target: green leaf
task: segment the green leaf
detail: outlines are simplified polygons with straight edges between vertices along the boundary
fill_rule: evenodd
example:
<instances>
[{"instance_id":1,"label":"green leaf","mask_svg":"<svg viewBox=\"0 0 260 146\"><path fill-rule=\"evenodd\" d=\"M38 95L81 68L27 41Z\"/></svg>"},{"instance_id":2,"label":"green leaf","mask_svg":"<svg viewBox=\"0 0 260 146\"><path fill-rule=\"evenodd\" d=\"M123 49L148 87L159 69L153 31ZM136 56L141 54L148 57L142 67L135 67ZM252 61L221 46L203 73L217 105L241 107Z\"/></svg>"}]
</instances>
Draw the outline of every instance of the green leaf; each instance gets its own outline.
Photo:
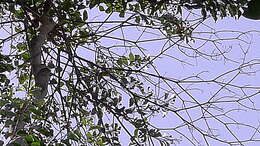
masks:
<instances>
[{"instance_id":1,"label":"green leaf","mask_svg":"<svg viewBox=\"0 0 260 146\"><path fill-rule=\"evenodd\" d=\"M110 76L110 74L106 72L102 72L98 75L101 76Z\"/></svg>"},{"instance_id":2,"label":"green leaf","mask_svg":"<svg viewBox=\"0 0 260 146\"><path fill-rule=\"evenodd\" d=\"M12 145L13 146L22 146L22 145L18 143L15 141L11 143Z\"/></svg>"},{"instance_id":3,"label":"green leaf","mask_svg":"<svg viewBox=\"0 0 260 146\"><path fill-rule=\"evenodd\" d=\"M118 61L117 59L117 64L120 66L124 65L123 64L122 60L120 58Z\"/></svg>"},{"instance_id":4,"label":"green leaf","mask_svg":"<svg viewBox=\"0 0 260 146\"><path fill-rule=\"evenodd\" d=\"M26 62L29 62L30 58L30 54L27 52L26 52L21 55L22 59Z\"/></svg>"},{"instance_id":5,"label":"green leaf","mask_svg":"<svg viewBox=\"0 0 260 146\"><path fill-rule=\"evenodd\" d=\"M90 127L89 130L89 131L97 129L101 129L102 127L95 125L94 125Z\"/></svg>"},{"instance_id":6,"label":"green leaf","mask_svg":"<svg viewBox=\"0 0 260 146\"><path fill-rule=\"evenodd\" d=\"M98 3L97 0L92 0L89 5L90 10L91 9L95 7Z\"/></svg>"},{"instance_id":7,"label":"green leaf","mask_svg":"<svg viewBox=\"0 0 260 146\"><path fill-rule=\"evenodd\" d=\"M44 120L44 118L40 116L36 115L31 115L31 118L37 120Z\"/></svg>"},{"instance_id":8,"label":"green leaf","mask_svg":"<svg viewBox=\"0 0 260 146\"><path fill-rule=\"evenodd\" d=\"M22 84L28 79L28 75L24 74L22 74L19 78L19 83Z\"/></svg>"},{"instance_id":9,"label":"green leaf","mask_svg":"<svg viewBox=\"0 0 260 146\"><path fill-rule=\"evenodd\" d=\"M245 8L243 15L245 17L249 19L258 20L260 19L260 6L259 8L260 4L260 1L258 0L251 0L248 4L248 8Z\"/></svg>"},{"instance_id":10,"label":"green leaf","mask_svg":"<svg viewBox=\"0 0 260 146\"><path fill-rule=\"evenodd\" d=\"M84 10L83 15L83 19L84 21L88 19L88 14L86 10Z\"/></svg>"},{"instance_id":11,"label":"green leaf","mask_svg":"<svg viewBox=\"0 0 260 146\"><path fill-rule=\"evenodd\" d=\"M53 130L44 128L40 128L38 129L37 130L37 131L44 135L48 137L51 136L53 136Z\"/></svg>"},{"instance_id":12,"label":"green leaf","mask_svg":"<svg viewBox=\"0 0 260 146\"><path fill-rule=\"evenodd\" d=\"M4 141L0 140L0 145L4 145Z\"/></svg>"},{"instance_id":13,"label":"green leaf","mask_svg":"<svg viewBox=\"0 0 260 146\"><path fill-rule=\"evenodd\" d=\"M32 141L31 146L41 146L41 143L39 142L33 142Z\"/></svg>"},{"instance_id":14,"label":"green leaf","mask_svg":"<svg viewBox=\"0 0 260 146\"><path fill-rule=\"evenodd\" d=\"M140 22L140 16L136 16L135 18L135 22L139 24Z\"/></svg>"},{"instance_id":15,"label":"green leaf","mask_svg":"<svg viewBox=\"0 0 260 146\"><path fill-rule=\"evenodd\" d=\"M17 136L18 135L22 136L27 134L28 133L24 130L20 130L17 132Z\"/></svg>"},{"instance_id":16,"label":"green leaf","mask_svg":"<svg viewBox=\"0 0 260 146\"><path fill-rule=\"evenodd\" d=\"M5 74L0 74L0 82L4 83L7 79L8 81L8 79Z\"/></svg>"},{"instance_id":17,"label":"green leaf","mask_svg":"<svg viewBox=\"0 0 260 146\"><path fill-rule=\"evenodd\" d=\"M19 61L17 60L15 60L14 63L15 66L18 66L19 65Z\"/></svg>"},{"instance_id":18,"label":"green leaf","mask_svg":"<svg viewBox=\"0 0 260 146\"><path fill-rule=\"evenodd\" d=\"M16 10L14 14L15 17L19 19L22 19L26 16L24 15L22 10Z\"/></svg>"},{"instance_id":19,"label":"green leaf","mask_svg":"<svg viewBox=\"0 0 260 146\"><path fill-rule=\"evenodd\" d=\"M11 64L2 64L1 62L0 67L0 73L7 71L8 72L12 71L14 68Z\"/></svg>"},{"instance_id":20,"label":"green leaf","mask_svg":"<svg viewBox=\"0 0 260 146\"><path fill-rule=\"evenodd\" d=\"M177 13L182 14L182 10L181 6L178 6L177 9Z\"/></svg>"},{"instance_id":21,"label":"green leaf","mask_svg":"<svg viewBox=\"0 0 260 146\"><path fill-rule=\"evenodd\" d=\"M78 10L82 10L82 9L86 8L86 6L82 4L78 6Z\"/></svg>"},{"instance_id":22,"label":"green leaf","mask_svg":"<svg viewBox=\"0 0 260 146\"><path fill-rule=\"evenodd\" d=\"M16 46L19 51L23 51L27 50L27 45L24 43L18 43L20 44L16 44L18 45Z\"/></svg>"},{"instance_id":23,"label":"green leaf","mask_svg":"<svg viewBox=\"0 0 260 146\"><path fill-rule=\"evenodd\" d=\"M134 55L131 53L130 52L129 57L130 61L134 61L135 59Z\"/></svg>"},{"instance_id":24,"label":"green leaf","mask_svg":"<svg viewBox=\"0 0 260 146\"><path fill-rule=\"evenodd\" d=\"M105 12L108 14L112 12L113 10L113 8L112 7L108 7Z\"/></svg>"},{"instance_id":25,"label":"green leaf","mask_svg":"<svg viewBox=\"0 0 260 146\"><path fill-rule=\"evenodd\" d=\"M134 100L134 98L130 98L129 103L129 107L131 107L134 103L135 98Z\"/></svg>"},{"instance_id":26,"label":"green leaf","mask_svg":"<svg viewBox=\"0 0 260 146\"><path fill-rule=\"evenodd\" d=\"M0 99L0 107L1 107L7 104L8 103L10 103L6 100Z\"/></svg>"},{"instance_id":27,"label":"green leaf","mask_svg":"<svg viewBox=\"0 0 260 146\"><path fill-rule=\"evenodd\" d=\"M120 59L122 59L123 64L128 65L128 59L124 56Z\"/></svg>"},{"instance_id":28,"label":"green leaf","mask_svg":"<svg viewBox=\"0 0 260 146\"><path fill-rule=\"evenodd\" d=\"M207 13L204 7L201 11L201 13L203 17L204 21L206 19Z\"/></svg>"},{"instance_id":29,"label":"green leaf","mask_svg":"<svg viewBox=\"0 0 260 146\"><path fill-rule=\"evenodd\" d=\"M58 73L61 72L63 69L60 67L58 67L54 70Z\"/></svg>"},{"instance_id":30,"label":"green leaf","mask_svg":"<svg viewBox=\"0 0 260 146\"><path fill-rule=\"evenodd\" d=\"M138 137L138 129L135 129L134 132L134 137Z\"/></svg>"},{"instance_id":31,"label":"green leaf","mask_svg":"<svg viewBox=\"0 0 260 146\"><path fill-rule=\"evenodd\" d=\"M50 84L53 85L57 84L58 82L57 83L56 78L55 80L54 78L50 80Z\"/></svg>"},{"instance_id":32,"label":"green leaf","mask_svg":"<svg viewBox=\"0 0 260 146\"><path fill-rule=\"evenodd\" d=\"M41 115L42 114L42 110L34 109L30 109L30 111L37 115Z\"/></svg>"},{"instance_id":33,"label":"green leaf","mask_svg":"<svg viewBox=\"0 0 260 146\"><path fill-rule=\"evenodd\" d=\"M27 143L32 143L34 141L34 137L32 135L28 135L23 138L25 139Z\"/></svg>"},{"instance_id":34,"label":"green leaf","mask_svg":"<svg viewBox=\"0 0 260 146\"><path fill-rule=\"evenodd\" d=\"M87 120L84 118L82 118L81 121L82 125L85 126L87 125Z\"/></svg>"},{"instance_id":35,"label":"green leaf","mask_svg":"<svg viewBox=\"0 0 260 146\"><path fill-rule=\"evenodd\" d=\"M105 11L104 7L103 6L99 6L99 10L101 11Z\"/></svg>"},{"instance_id":36,"label":"green leaf","mask_svg":"<svg viewBox=\"0 0 260 146\"><path fill-rule=\"evenodd\" d=\"M72 1L68 0L65 0L63 3L63 8L64 10L68 10L74 6L72 5L74 5Z\"/></svg>"},{"instance_id":37,"label":"green leaf","mask_svg":"<svg viewBox=\"0 0 260 146\"><path fill-rule=\"evenodd\" d=\"M68 134L68 138L75 141L78 141L78 137L76 136L77 135L72 132L69 132Z\"/></svg>"},{"instance_id":38,"label":"green leaf","mask_svg":"<svg viewBox=\"0 0 260 146\"><path fill-rule=\"evenodd\" d=\"M51 60L50 63L49 61L47 66L49 66L47 67L51 69L55 68L55 66Z\"/></svg>"},{"instance_id":39,"label":"green leaf","mask_svg":"<svg viewBox=\"0 0 260 146\"><path fill-rule=\"evenodd\" d=\"M125 11L121 11L119 15L119 17L123 18L124 16L125 18Z\"/></svg>"},{"instance_id":40,"label":"green leaf","mask_svg":"<svg viewBox=\"0 0 260 146\"><path fill-rule=\"evenodd\" d=\"M83 136L82 135L79 130L75 130L74 132L77 136L79 139Z\"/></svg>"},{"instance_id":41,"label":"green leaf","mask_svg":"<svg viewBox=\"0 0 260 146\"><path fill-rule=\"evenodd\" d=\"M134 12L135 11L140 11L140 5L139 4L135 4Z\"/></svg>"}]
</instances>

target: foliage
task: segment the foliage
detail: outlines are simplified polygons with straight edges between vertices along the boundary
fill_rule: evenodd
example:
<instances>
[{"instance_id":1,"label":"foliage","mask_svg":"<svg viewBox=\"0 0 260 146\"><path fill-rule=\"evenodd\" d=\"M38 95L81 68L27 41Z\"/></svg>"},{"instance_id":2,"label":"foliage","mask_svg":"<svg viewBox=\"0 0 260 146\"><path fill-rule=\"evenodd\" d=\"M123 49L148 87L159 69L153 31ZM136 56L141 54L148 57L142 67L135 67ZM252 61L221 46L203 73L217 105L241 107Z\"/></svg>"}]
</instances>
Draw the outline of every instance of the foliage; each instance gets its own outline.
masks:
<instances>
[{"instance_id":1,"label":"foliage","mask_svg":"<svg viewBox=\"0 0 260 146\"><path fill-rule=\"evenodd\" d=\"M260 19L260 10L258 6L260 5L260 2L257 0L252 0L246 5L248 5L243 14L243 16L247 17L245 18L253 19L257 20Z\"/></svg>"},{"instance_id":2,"label":"foliage","mask_svg":"<svg viewBox=\"0 0 260 146\"><path fill-rule=\"evenodd\" d=\"M246 6L247 1L243 0L238 1L228 0L219 1L215 0L208 0L191 2L186 0L179 1L175 0L160 1L152 0L93 0L89 1L79 0L57 0L53 1L37 0L1 0L0 7L1 31L7 30L9 33L1 39L1 48L9 47L9 54L2 51L0 58L0 80L1 84L0 111L0 123L3 128L0 132L9 143L20 144L15 140L18 136L26 143L33 146L44 145L119 145L122 141L119 136L122 132L129 137L131 145L156 144L167 145L178 142L178 138L173 135L162 134L165 129L155 127L151 119L162 113L173 113L183 122L179 125L170 129L187 139L191 144L195 145L191 138L178 131L178 127L189 127L186 129L194 129L199 132L207 143L207 138L230 144L241 144L240 140L230 142L214 136L212 133L202 130L197 126L192 124L194 121L182 116L181 112L197 107L201 108L203 115L218 120L207 109L213 108L218 101L199 102L180 84L189 82L189 80L174 79L159 74L154 64L168 49L162 49L158 55L152 56L147 55L145 49L141 47L141 43L156 41L156 39L146 40L132 40L113 36L112 32L129 27L137 27L141 29L151 29L162 33L163 39L179 47L183 44L188 44L194 41L193 35L195 28L208 18L216 20L229 16L239 19L243 13L241 8ZM45 3L50 3L49 17L53 19L56 24L55 28L49 33L46 42L42 46L42 53L43 63L52 69L52 76L49 83L49 94L44 100L35 100L36 90L34 79L32 75L30 62L32 57L29 50L31 40L38 35L41 24L41 16L45 14L44 9ZM90 20L90 11L97 11L108 17L100 22ZM187 14L192 13L196 9L200 10L199 18L194 21L183 18ZM204 57L213 58L217 56L224 56L222 52L213 55L202 52L198 49L188 48ZM186 101L181 98L183 92L193 100L188 102L196 104L186 107ZM178 98L185 107L175 110L175 102ZM165 83L170 89L165 90L154 80L159 80ZM108 39L112 39L116 42L112 44L101 44ZM213 82L224 86L229 83L214 81ZM102 26L111 23L110 29ZM174 84L179 91L175 90L170 84ZM116 20L108 21L113 16ZM121 46L115 41L123 42ZM241 65L241 69L248 66ZM10 79L13 74L15 79Z\"/></svg>"}]
</instances>

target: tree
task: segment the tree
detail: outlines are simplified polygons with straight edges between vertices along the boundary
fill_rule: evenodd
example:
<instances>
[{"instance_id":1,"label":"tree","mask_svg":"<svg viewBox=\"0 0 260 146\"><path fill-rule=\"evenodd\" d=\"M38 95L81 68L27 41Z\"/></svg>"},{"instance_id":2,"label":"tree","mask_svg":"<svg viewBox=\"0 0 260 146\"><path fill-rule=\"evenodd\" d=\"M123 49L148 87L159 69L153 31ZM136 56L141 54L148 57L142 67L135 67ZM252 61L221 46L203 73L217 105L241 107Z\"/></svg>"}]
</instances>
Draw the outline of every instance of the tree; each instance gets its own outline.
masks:
<instances>
[{"instance_id":1,"label":"tree","mask_svg":"<svg viewBox=\"0 0 260 146\"><path fill-rule=\"evenodd\" d=\"M259 1L255 0L251 0L253 1L248 2L247 6L248 5L243 14L243 16L247 17L245 18L253 19L257 20L260 19L260 11L259 7L256 7L260 4Z\"/></svg>"},{"instance_id":2,"label":"tree","mask_svg":"<svg viewBox=\"0 0 260 146\"><path fill-rule=\"evenodd\" d=\"M238 41L247 34L238 31L236 38L217 38L217 32L206 32L217 39L203 38L196 36L197 27L201 26L205 20L213 18L215 20L230 16L238 19L243 14L252 13L250 3L245 0L236 1L230 0L224 0L220 2L216 0L192 1L185 0L181 1L174 0L170 1L142 0L135 1L101 0L86 1L82 0L16 0L2 0L0 5L1 11L1 40L0 73L1 81L0 116L2 143L26 145L118 145L125 140L120 139L120 134L128 137L130 144L135 145L168 145L177 143L182 139L190 144L195 145L203 144L208 145L213 142L232 145L258 141L256 136L259 132L257 126L248 125L234 118L232 112L247 109L254 111L259 110L253 105L242 103L246 101L252 101L259 93L259 86L236 84L232 81L239 76L252 73L250 69L260 64L258 60L244 61L237 68L218 75L212 79L203 79L201 73L180 79L163 75L158 71L156 61L164 56L172 58L182 64L192 64L184 59L196 59L200 57L214 60L220 58L230 61L236 61L226 56L227 52L217 47L220 43L232 39ZM218 86L218 91L213 95L208 94L205 100L198 99L194 86L199 88L206 84ZM229 125L243 126L255 132L247 139L240 139L234 128ZM177 120L171 127L165 127L154 121L162 112L164 118L158 118L162 121L168 117ZM230 136L222 137L215 134L214 130L215 124L220 124ZM140 30L140 37L125 36L126 31L134 28ZM204 50L197 46L203 40L202 46L208 43L212 43L216 47L212 50ZM176 47L183 58L174 57L167 52ZM165 43L160 50L152 48L156 40ZM90 16L95 12L107 17L99 21ZM226 110L222 109L220 105L225 106L230 103L243 106L242 109L232 106ZM230 80L224 80L223 77L235 74ZM204 122L202 126L196 123ZM123 37L118 37L120 32Z\"/></svg>"}]
</instances>

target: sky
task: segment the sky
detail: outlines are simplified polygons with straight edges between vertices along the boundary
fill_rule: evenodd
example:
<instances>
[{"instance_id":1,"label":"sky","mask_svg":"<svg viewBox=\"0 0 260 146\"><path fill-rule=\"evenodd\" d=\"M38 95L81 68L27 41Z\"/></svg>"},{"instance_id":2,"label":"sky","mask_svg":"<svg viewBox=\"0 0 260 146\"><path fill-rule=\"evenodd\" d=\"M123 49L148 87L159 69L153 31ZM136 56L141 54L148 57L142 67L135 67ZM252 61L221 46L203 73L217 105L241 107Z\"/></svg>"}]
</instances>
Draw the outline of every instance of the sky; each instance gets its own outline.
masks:
<instances>
[{"instance_id":1,"label":"sky","mask_svg":"<svg viewBox=\"0 0 260 146\"><path fill-rule=\"evenodd\" d=\"M216 22L210 18L208 19L196 29L193 35L195 42L184 43L178 47L175 45L171 46L175 40L168 42L160 32L153 30L130 27L119 29L108 35L127 40L140 41L138 45L146 51L144 55L154 57L164 51L164 55L154 61L156 70L162 75L173 79L186 80L186 83L181 84L198 102L202 103L211 100L221 102L214 104L216 108L207 110L215 115L227 112L228 117L220 116L219 119L225 122L233 122L234 119L255 127L259 125L260 116L259 112L243 107L246 105L251 107L260 108L260 102L258 93L260 85L259 63L260 55L259 47L260 43L259 39L260 21L254 21L242 17L238 20L231 18L227 18L221 19ZM222 139L235 140L232 135L222 123L213 118L208 118L206 123L202 117L202 112L200 108L191 108L190 110L184 111L180 111L178 114L187 120L191 119L202 118L192 124L207 131L207 123L211 128L211 135L217 135ZM179 86L171 82L166 83L158 79L152 78L154 82L158 83L158 86L152 86L153 91L159 95L163 96L164 91L158 88L159 85L165 89L170 97L178 95L174 104L174 109L179 110L189 106L196 105L193 99L181 90ZM171 145L192 145L183 137L187 136L197 145L206 145L202 137L196 130L186 126L178 129L183 135L178 134L172 130L163 130L163 135L168 135L172 134L173 138L180 139ZM184 123L177 115L172 112L162 112L157 116L150 119L152 124L161 128L175 128ZM135 54L141 54L140 50L135 47L130 49L118 46L123 45L132 45L131 43L108 38L102 38L99 43L106 47L112 47L111 50L126 56L131 52ZM236 125L232 124L228 127L240 138L248 138L252 136L255 131L242 125ZM89 17L88 21L101 21L107 18L107 14L92 10L88 12ZM184 47L191 46L194 48L198 48L201 53L210 54L217 54L219 50L228 52L224 56L212 57L201 54L199 57L194 57L195 54L193 50ZM83 48L79 48L78 53L84 57L93 60L95 55ZM216 82L195 82L202 79L211 81L217 79L214 81L229 83L233 85L239 85L242 87L230 86L225 86ZM128 144L129 140L125 132L121 132L120 140L123 146ZM250 100L242 100L236 103L228 101L249 96L256 93ZM215 145L224 146L227 145L211 139L208 139L209 145ZM107 30L117 24L104 24L100 30ZM118 14L114 14L107 20L125 20L118 17ZM259 142L246 143L246 146L254 146ZM151 67L146 70L156 74L156 71ZM125 122L125 125L130 129L134 128ZM203 40L206 38L213 40L212 42ZM157 41L146 41L153 39L162 39ZM248 31L253 31L247 34L241 33ZM255 137L260 138L259 132ZM246 85L250 87L242 90ZM124 104L128 104L127 99ZM191 54L192 57L186 57ZM241 74L237 75L240 70ZM240 66L247 65L247 67ZM232 72L228 71L235 70Z\"/></svg>"},{"instance_id":2,"label":"sky","mask_svg":"<svg viewBox=\"0 0 260 146\"><path fill-rule=\"evenodd\" d=\"M203 52L208 53L215 53L219 51L215 48L229 52L223 57L212 57L203 56L195 58L188 57L184 55L181 48L177 49L175 45L165 52L165 55L155 61L156 67L160 74L173 79L184 79L191 76L196 76L206 80L211 80L216 79L220 82L228 82L233 85L241 85L241 87L250 86L245 89L229 86L227 87L213 82L207 83L184 83L183 87L187 88L196 100L200 102L208 101L211 98L217 101L228 101L239 98L254 95L250 100L243 100L238 103L220 102L215 109L209 109L209 111L215 114L219 114L225 112L231 117L243 123L249 124L251 126L258 127L260 118L259 112L244 107L247 106L260 108L259 92L260 82L259 64L260 54L259 47L260 43L259 39L260 21L254 21L242 17L238 20L231 18L226 18L216 21L208 19L195 30L194 37L196 37L195 42L189 44L196 48L201 44L205 44L199 49ZM225 139L234 140L234 138L225 126L229 126L239 138L250 138L253 134L256 138L260 138L259 133L254 135L254 130L242 125L226 124L225 125L211 118L207 120L207 124L202 120L193 123L198 127L207 129L206 125L209 123L213 134ZM132 40L140 39L138 40L146 40L154 38L160 38L159 33L152 30L147 30L143 32L135 28L126 28L117 32L113 33L114 36ZM185 134L190 137L193 142L201 143L201 145L206 145L199 133L194 130L187 127L179 128L183 135L182 136L175 132L165 130L164 134L171 134L175 137L182 140L174 144L182 145L191 145L184 137ZM162 128L175 127L184 123L173 113L169 112L166 117L162 116L166 113L162 113L150 120L155 125ZM165 45L165 41L156 41L147 43L140 43L140 46L146 49L146 55L154 56L160 53L163 45ZM195 108L188 111L179 112L186 119L194 119L202 117L201 109ZM180 99L188 101L192 101L187 95L180 93L174 105L176 109L182 109L184 105ZM161 81L161 86L168 90L171 88L176 89L176 92L181 92L177 85L170 83L167 85ZM121 43L108 39L103 40L104 45L117 45ZM209 145L217 145L223 146L227 145L211 139L209 139ZM218 118L225 122L232 122L233 119L225 116ZM103 14L94 15L89 14L96 19L104 19ZM123 132L121 141L123 145L127 145L127 141ZM215 41L214 43L205 41L197 38L209 38ZM254 146L260 142L253 142L251 143L246 143L246 146ZM187 53L191 55L195 52L188 50L182 49ZM196 77L187 79L190 81L199 81ZM248 31L253 31L247 34L241 33ZM138 50L132 49L131 51L138 53ZM183 59L183 63L175 59ZM176 93L170 92L170 97ZM210 33L200 33L198 32L212 32ZM227 40L220 40L225 37ZM197 105L192 102L190 105ZM240 71L239 77L236 75ZM190 104L185 103L185 107ZM127 55L128 52L122 52ZM243 65L249 66L244 68ZM154 91L157 90L155 86ZM148 71L154 71L148 69ZM232 72L228 71L235 70Z\"/></svg>"}]
</instances>

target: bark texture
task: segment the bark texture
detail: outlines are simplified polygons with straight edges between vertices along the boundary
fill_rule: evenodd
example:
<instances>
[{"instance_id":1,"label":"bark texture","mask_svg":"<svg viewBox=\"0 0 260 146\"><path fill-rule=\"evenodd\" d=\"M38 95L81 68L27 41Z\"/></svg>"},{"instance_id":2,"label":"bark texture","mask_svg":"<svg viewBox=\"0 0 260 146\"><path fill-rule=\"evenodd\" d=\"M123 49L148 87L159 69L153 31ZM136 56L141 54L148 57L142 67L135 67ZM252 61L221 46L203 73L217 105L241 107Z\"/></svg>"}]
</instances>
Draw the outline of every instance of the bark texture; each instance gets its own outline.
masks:
<instances>
[{"instance_id":1,"label":"bark texture","mask_svg":"<svg viewBox=\"0 0 260 146\"><path fill-rule=\"evenodd\" d=\"M32 72L34 76L36 86L40 87L41 88L41 92L39 96L36 98L42 98L46 96L47 92L48 83L50 76L50 69L44 64L42 64L42 58L41 60L42 52L42 46L45 42L47 39L49 31L50 32L54 29L55 25L55 24L49 16L48 18L48 13L46 14L44 14L41 19L41 25L39 29L39 34L34 38L30 41L31 62Z\"/></svg>"}]
</instances>

